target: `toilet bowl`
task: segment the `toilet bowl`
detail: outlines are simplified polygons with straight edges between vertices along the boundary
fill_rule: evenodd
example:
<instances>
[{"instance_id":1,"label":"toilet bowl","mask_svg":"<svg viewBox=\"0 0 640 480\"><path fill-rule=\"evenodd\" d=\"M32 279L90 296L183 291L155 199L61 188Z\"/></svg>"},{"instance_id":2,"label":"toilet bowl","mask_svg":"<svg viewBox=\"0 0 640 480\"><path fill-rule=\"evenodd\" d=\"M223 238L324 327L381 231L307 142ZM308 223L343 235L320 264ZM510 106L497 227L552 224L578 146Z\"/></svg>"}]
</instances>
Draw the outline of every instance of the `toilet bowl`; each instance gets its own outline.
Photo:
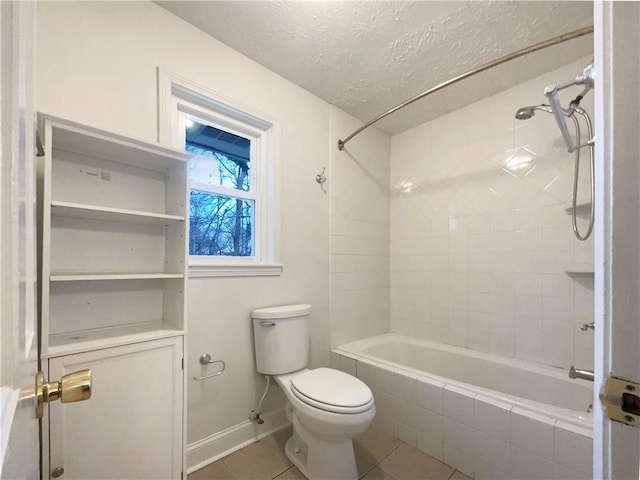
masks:
<instances>
[{"instance_id":1,"label":"toilet bowl","mask_svg":"<svg viewBox=\"0 0 640 480\"><path fill-rule=\"evenodd\" d=\"M294 434L287 444L285 450L287 456L309 479L358 479L352 439L367 429L375 415L375 406L371 392L366 385L354 377L336 370L325 368L312 370L306 369L289 374L276 376L275 380L283 390L288 400L287 416L294 426Z\"/></svg>"},{"instance_id":2,"label":"toilet bowl","mask_svg":"<svg viewBox=\"0 0 640 480\"><path fill-rule=\"evenodd\" d=\"M260 373L272 375L285 394L288 402L286 408L287 418L293 423L293 436L286 442L285 453L295 466L310 480L345 479L357 479L358 475L353 446L353 438L367 429L376 414L372 391L360 380L346 373L328 368L307 369L308 347L308 327L309 305L291 305L256 310L252 311L257 368Z\"/></svg>"}]
</instances>

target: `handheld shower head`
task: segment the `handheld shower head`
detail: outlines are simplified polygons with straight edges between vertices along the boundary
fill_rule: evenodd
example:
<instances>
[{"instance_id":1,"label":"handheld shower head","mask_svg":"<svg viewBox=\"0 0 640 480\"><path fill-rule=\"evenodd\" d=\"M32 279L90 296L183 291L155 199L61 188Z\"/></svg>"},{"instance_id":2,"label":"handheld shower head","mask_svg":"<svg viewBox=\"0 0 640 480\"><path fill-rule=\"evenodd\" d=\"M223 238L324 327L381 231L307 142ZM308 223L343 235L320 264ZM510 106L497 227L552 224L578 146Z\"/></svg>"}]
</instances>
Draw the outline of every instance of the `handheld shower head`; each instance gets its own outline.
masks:
<instances>
[{"instance_id":1,"label":"handheld shower head","mask_svg":"<svg viewBox=\"0 0 640 480\"><path fill-rule=\"evenodd\" d=\"M527 120L534 116L536 110L543 111L548 113L552 113L551 107L549 105L541 104L542 105L528 106L522 107L518 109L514 117L519 120Z\"/></svg>"}]
</instances>

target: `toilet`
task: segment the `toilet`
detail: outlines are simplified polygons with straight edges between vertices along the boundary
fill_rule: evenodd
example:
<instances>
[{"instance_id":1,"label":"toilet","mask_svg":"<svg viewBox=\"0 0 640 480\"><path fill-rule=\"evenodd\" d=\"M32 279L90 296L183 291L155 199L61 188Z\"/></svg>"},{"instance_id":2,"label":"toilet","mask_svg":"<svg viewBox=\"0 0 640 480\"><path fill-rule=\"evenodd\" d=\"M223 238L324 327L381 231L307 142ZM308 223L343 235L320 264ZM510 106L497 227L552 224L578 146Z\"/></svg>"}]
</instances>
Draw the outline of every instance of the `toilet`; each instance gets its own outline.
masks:
<instances>
[{"instance_id":1,"label":"toilet","mask_svg":"<svg viewBox=\"0 0 640 480\"><path fill-rule=\"evenodd\" d=\"M257 309L252 311L257 371L263 374L272 376L282 389L288 400L286 409L287 417L293 424L293 436L286 442L285 453L295 466L310 480L354 479L358 478L352 439L368 428L376 413L372 392L362 381L346 373L328 368L307 369L309 346L309 329L308 322L311 307L308 303Z\"/></svg>"}]
</instances>

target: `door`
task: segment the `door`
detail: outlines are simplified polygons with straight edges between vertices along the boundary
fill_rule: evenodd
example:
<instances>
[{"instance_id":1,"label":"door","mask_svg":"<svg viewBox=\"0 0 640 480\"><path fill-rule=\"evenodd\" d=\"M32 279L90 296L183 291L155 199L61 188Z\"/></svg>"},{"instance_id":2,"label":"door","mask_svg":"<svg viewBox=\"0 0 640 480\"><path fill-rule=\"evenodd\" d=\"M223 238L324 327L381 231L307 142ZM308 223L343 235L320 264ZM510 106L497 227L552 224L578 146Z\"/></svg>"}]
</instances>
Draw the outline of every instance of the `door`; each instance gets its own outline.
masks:
<instances>
[{"instance_id":1,"label":"door","mask_svg":"<svg viewBox=\"0 0 640 480\"><path fill-rule=\"evenodd\" d=\"M640 136L637 131L640 120L640 5L636 2L595 2L594 20L595 34L595 64L597 68L596 109L596 196L599 200L596 204L597 235L595 246L596 255L595 356L596 392L600 391L607 376L613 376L640 383ZM638 479L640 458L640 429L609 420L599 402L594 402L594 478L619 479ZM640 416L635 420L640 424Z\"/></svg>"},{"instance_id":2,"label":"door","mask_svg":"<svg viewBox=\"0 0 640 480\"><path fill-rule=\"evenodd\" d=\"M40 476L39 443L39 424L36 418L34 387L38 363L36 313L36 253L34 121L33 112L33 60L35 16L35 4L26 2L0 2L0 136L1 140L0 161L0 406L0 479L36 479Z\"/></svg>"}]
</instances>

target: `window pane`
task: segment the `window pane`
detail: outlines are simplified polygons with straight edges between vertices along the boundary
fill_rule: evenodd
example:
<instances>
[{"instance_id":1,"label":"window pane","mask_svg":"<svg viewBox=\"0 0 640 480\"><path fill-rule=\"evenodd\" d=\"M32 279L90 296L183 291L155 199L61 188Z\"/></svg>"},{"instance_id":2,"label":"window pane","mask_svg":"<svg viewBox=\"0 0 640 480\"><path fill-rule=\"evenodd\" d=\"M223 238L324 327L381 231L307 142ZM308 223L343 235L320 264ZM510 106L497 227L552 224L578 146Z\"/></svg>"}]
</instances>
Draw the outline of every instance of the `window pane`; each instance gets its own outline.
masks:
<instances>
[{"instance_id":1,"label":"window pane","mask_svg":"<svg viewBox=\"0 0 640 480\"><path fill-rule=\"evenodd\" d=\"M193 119L188 119L185 132L185 140L186 150L193 154L189 168L189 181L209 185L222 186L230 189L250 191L250 140L199 122Z\"/></svg>"},{"instance_id":2,"label":"window pane","mask_svg":"<svg viewBox=\"0 0 640 480\"><path fill-rule=\"evenodd\" d=\"M190 220L189 255L240 256L253 256L253 224L254 202L235 198L226 197L208 193L192 190L190 201Z\"/></svg>"}]
</instances>

